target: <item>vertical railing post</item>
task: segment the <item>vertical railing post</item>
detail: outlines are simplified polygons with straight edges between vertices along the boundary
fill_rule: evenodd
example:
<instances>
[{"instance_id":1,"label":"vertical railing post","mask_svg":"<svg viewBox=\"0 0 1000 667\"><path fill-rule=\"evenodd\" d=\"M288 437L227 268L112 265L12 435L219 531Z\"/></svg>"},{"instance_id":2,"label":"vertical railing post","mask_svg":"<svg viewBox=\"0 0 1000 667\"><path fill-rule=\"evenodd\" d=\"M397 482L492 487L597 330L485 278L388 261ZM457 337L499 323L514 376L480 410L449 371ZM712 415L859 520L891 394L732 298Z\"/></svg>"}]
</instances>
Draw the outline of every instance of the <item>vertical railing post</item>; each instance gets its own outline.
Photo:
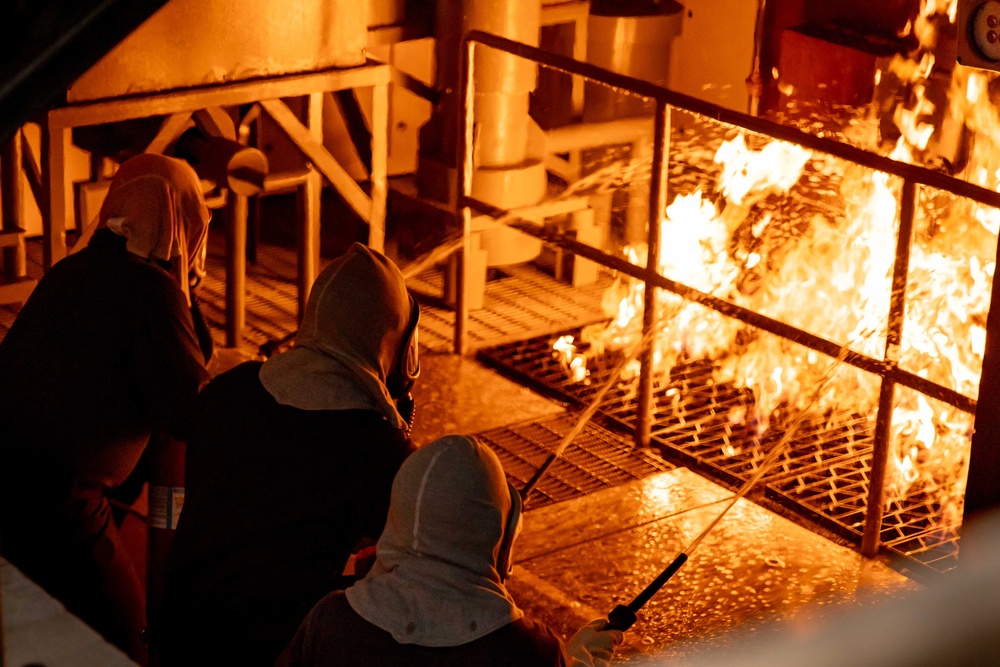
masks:
<instances>
[{"instance_id":1,"label":"vertical railing post","mask_svg":"<svg viewBox=\"0 0 1000 667\"><path fill-rule=\"evenodd\" d=\"M72 187L69 181L67 171L67 153L71 140L71 128L54 123L48 116L42 130L43 190L47 199L42 220L43 232L43 270L47 271L67 254L66 227L73 214L72 197Z\"/></svg>"},{"instance_id":2,"label":"vertical railing post","mask_svg":"<svg viewBox=\"0 0 1000 667\"><path fill-rule=\"evenodd\" d=\"M312 286L320 270L321 258L321 224L322 176L313 164L307 164L308 174L298 188L297 223L298 315L300 323L304 315ZM305 97L305 124L308 129L310 138L320 145L323 145L323 92L313 92Z\"/></svg>"},{"instance_id":3,"label":"vertical railing post","mask_svg":"<svg viewBox=\"0 0 1000 667\"><path fill-rule=\"evenodd\" d=\"M2 213L0 213L0 231L19 234L16 243L3 246L4 281L9 282L23 278L26 273L26 261L24 236L24 206L22 180L22 160L21 131L20 129L3 145L0 157L0 200L2 200Z\"/></svg>"},{"instance_id":4,"label":"vertical railing post","mask_svg":"<svg viewBox=\"0 0 1000 667\"><path fill-rule=\"evenodd\" d=\"M225 225L226 267L225 302L226 313L225 322L225 335L226 347L235 348L241 345L246 313L246 254L247 234L248 198L230 189L226 193L224 212Z\"/></svg>"},{"instance_id":5,"label":"vertical railing post","mask_svg":"<svg viewBox=\"0 0 1000 667\"><path fill-rule=\"evenodd\" d=\"M881 541L880 537L885 505L885 486L891 440L892 414L896 384L887 376L882 376L878 407L873 442L873 452L861 550L864 556L873 557L878 553ZM898 363L906 305L906 293L915 209L916 187L913 181L904 178L900 201L900 216L889 312L884 360L887 370Z\"/></svg>"},{"instance_id":6,"label":"vertical railing post","mask_svg":"<svg viewBox=\"0 0 1000 667\"><path fill-rule=\"evenodd\" d=\"M384 253L385 247L386 212L388 191L387 174L387 162L389 122L388 117L389 100L388 81L383 81L372 87L371 154L371 170L370 174L372 207L369 222L369 247Z\"/></svg>"},{"instance_id":7,"label":"vertical railing post","mask_svg":"<svg viewBox=\"0 0 1000 667\"><path fill-rule=\"evenodd\" d=\"M456 217L460 222L462 230L462 245L457 257L456 278L454 349L456 354L465 355L468 345L469 302L467 292L469 281L471 242L471 210L466 200L471 194L473 170L474 92L473 74L475 42L465 39L461 57L459 77L460 93L459 121L456 125L458 129L456 148Z\"/></svg>"},{"instance_id":8,"label":"vertical railing post","mask_svg":"<svg viewBox=\"0 0 1000 667\"><path fill-rule=\"evenodd\" d=\"M657 272L661 240L661 222L664 215L667 201L667 181L669 157L670 107L658 99L655 113L653 157L650 178L646 268L648 272ZM640 353L640 372L637 399L637 411L634 439L635 446L646 447L650 444L653 404L653 369L654 346L651 341ZM644 304L642 334L644 341L657 322L657 288L646 282L644 292Z\"/></svg>"}]
</instances>

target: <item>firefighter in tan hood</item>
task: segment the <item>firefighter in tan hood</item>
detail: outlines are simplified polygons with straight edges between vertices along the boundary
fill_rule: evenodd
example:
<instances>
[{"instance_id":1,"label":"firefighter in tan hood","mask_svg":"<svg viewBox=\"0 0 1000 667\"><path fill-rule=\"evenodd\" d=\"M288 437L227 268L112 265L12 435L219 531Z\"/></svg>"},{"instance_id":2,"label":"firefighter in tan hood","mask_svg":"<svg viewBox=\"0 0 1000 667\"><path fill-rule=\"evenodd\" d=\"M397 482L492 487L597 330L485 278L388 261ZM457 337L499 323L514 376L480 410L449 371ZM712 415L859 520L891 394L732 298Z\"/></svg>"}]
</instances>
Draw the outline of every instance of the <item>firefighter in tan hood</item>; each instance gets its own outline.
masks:
<instances>
[{"instance_id":1,"label":"firefighter in tan hood","mask_svg":"<svg viewBox=\"0 0 1000 667\"><path fill-rule=\"evenodd\" d=\"M117 528L109 500L126 498L125 488L142 489L144 466L140 465L152 433L159 432L184 440L197 391L209 378L204 364L211 354L211 340L192 306L189 285L203 273L203 251L209 218L199 180L187 162L159 155L139 155L124 162L115 174L100 214L100 223L86 247L57 262L40 281L0 345L0 525L3 555L99 632L141 662L146 654L138 633L145 623L144 590Z\"/></svg>"}]
</instances>

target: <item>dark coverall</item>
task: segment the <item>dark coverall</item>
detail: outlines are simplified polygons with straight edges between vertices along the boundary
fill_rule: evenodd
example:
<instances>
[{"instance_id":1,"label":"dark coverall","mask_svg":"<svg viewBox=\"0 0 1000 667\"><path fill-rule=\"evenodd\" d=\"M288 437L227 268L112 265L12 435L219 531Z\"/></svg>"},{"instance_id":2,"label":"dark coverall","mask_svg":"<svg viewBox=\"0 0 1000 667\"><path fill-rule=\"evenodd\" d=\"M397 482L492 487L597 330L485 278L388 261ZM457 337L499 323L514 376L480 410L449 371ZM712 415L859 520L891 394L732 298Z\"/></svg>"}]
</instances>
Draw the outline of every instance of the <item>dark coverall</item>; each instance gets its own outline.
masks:
<instances>
[{"instance_id":1,"label":"dark coverall","mask_svg":"<svg viewBox=\"0 0 1000 667\"><path fill-rule=\"evenodd\" d=\"M0 546L3 556L113 643L135 657L141 650L139 631L146 621L143 588L113 520L108 498L131 474L142 456L152 432L163 431L183 440L187 417L201 385L209 379L204 363L211 351L210 340L203 334L201 348L192 313L176 279L154 262L127 252L125 238L100 228L85 249L55 264L39 283L0 346Z\"/></svg>"}]
</instances>

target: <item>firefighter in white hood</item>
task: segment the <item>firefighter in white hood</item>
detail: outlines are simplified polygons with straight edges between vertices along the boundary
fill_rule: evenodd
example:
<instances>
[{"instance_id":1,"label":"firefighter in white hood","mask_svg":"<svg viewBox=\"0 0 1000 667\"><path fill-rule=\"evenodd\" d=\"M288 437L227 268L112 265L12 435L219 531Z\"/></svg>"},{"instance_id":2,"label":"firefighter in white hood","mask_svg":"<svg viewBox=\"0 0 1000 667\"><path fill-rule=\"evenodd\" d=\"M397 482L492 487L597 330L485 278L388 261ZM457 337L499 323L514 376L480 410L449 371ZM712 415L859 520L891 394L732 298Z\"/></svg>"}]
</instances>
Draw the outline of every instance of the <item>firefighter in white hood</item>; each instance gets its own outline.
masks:
<instances>
[{"instance_id":1,"label":"firefighter in white hood","mask_svg":"<svg viewBox=\"0 0 1000 667\"><path fill-rule=\"evenodd\" d=\"M277 663L281 667L379 665L406 667L475 665L480 666L603 666L609 664L615 647L624 639L621 631L604 629L603 618L585 625L566 645L545 625L526 619L503 584L512 564L512 547L521 525L520 496L507 481L497 455L471 436L446 436L421 448L403 463L394 481L387 524L376 546L376 561L366 577L346 590L330 593L314 607Z\"/></svg>"}]
</instances>

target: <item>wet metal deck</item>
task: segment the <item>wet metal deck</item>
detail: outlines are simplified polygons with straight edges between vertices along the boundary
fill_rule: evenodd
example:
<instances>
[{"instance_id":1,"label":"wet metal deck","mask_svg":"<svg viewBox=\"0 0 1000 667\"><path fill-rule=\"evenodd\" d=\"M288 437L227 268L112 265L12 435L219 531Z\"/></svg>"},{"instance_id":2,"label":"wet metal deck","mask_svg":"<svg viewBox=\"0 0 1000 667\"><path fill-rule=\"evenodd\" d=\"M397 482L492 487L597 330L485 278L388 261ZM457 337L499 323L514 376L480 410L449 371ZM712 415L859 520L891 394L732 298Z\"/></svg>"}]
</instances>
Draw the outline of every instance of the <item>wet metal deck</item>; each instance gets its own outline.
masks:
<instances>
[{"instance_id":1,"label":"wet metal deck","mask_svg":"<svg viewBox=\"0 0 1000 667\"><path fill-rule=\"evenodd\" d=\"M798 624L823 622L831 613L903 595L919 586L881 563L867 559L757 505L741 499L676 574L641 611L622 648L620 660L653 655L664 664L684 664L683 659L729 643L746 631L791 631ZM528 512L515 552L518 561L509 587L527 615L543 619L567 637L587 621L607 615L617 604L626 604L660 573L721 510L732 493L686 469L680 468Z\"/></svg>"},{"instance_id":2,"label":"wet metal deck","mask_svg":"<svg viewBox=\"0 0 1000 667\"><path fill-rule=\"evenodd\" d=\"M872 454L872 423L862 415L842 410L804 421L763 481L768 500L850 541L860 543L868 493ZM749 396L734 387L713 381L711 364L698 361L677 367L654 385L654 411L651 440L667 459L699 471L721 483L735 489L756 472L767 453L783 433L783 424L775 423L758 443L747 424L733 424L729 416L733 410L745 410L752 404ZM543 394L578 407L588 405L600 387L609 380L615 360L592 365L589 383L573 382L551 350L555 340L565 333L579 338L579 328L481 349L477 357L494 370ZM889 549L912 560L914 565L944 572L956 565L958 536L932 490L925 489L889 503L883 519L882 541ZM626 438L636 426L635 382L620 382L604 397L597 415L610 429Z\"/></svg>"}]
</instances>

